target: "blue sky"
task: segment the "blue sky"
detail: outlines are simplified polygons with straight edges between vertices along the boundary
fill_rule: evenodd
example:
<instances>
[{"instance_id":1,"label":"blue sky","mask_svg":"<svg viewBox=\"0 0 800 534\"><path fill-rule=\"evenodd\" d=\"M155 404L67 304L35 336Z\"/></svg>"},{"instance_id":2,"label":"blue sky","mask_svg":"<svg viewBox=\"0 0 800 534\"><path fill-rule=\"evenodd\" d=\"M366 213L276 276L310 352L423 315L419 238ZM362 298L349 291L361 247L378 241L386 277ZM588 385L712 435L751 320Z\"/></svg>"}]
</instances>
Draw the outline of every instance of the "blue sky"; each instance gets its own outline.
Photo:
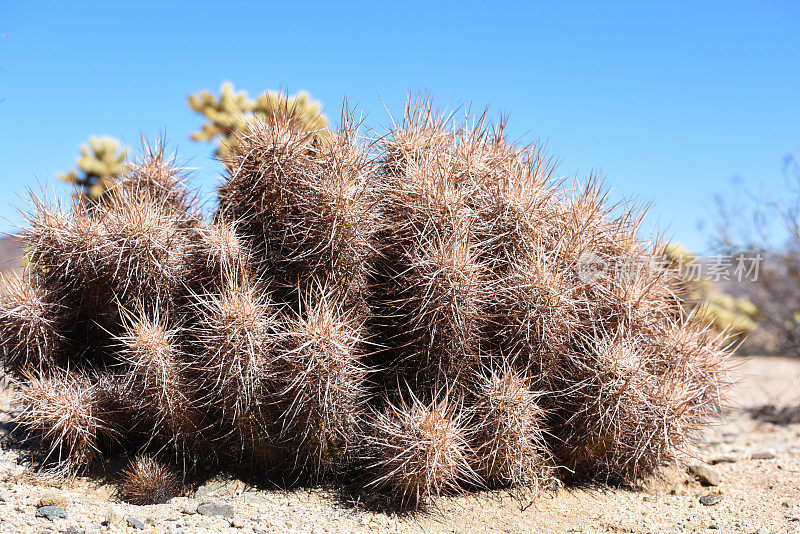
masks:
<instances>
[{"instance_id":1,"label":"blue sky","mask_svg":"<svg viewBox=\"0 0 800 534\"><path fill-rule=\"evenodd\" d=\"M714 222L713 197L739 175L752 190L781 191L781 158L800 147L800 2L459 2L298 4L289 2L196 2L185 4L142 0L138 2L2 2L0 12L0 62L0 215L7 216L0 229L9 232L19 220L9 206L21 206L20 193L73 166L79 144L93 134L108 134L137 144L140 132L152 137L162 131L195 172L197 184L210 196L220 171L211 158L212 146L188 139L203 121L186 107L186 95L204 88L216 90L225 79L254 94L265 89L308 90L337 118L344 96L367 115L367 124L379 129L389 121L385 107L399 115L407 92L428 92L441 105L470 104L510 115L510 133L524 141L544 140L560 162L559 174L586 178L591 171L602 172L615 198L626 197L653 204L646 224L698 250L707 247L707 232Z\"/></svg>"}]
</instances>

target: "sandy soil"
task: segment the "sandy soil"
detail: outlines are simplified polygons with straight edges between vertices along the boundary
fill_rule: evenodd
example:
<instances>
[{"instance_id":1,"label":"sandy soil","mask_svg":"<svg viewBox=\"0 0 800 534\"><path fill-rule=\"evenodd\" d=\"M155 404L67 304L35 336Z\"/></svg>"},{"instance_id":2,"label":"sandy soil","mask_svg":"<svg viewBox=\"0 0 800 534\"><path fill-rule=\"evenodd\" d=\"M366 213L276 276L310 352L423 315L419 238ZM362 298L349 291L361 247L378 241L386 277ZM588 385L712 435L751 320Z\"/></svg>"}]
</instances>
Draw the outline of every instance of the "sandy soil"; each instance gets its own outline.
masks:
<instances>
[{"instance_id":1,"label":"sandy soil","mask_svg":"<svg viewBox=\"0 0 800 534\"><path fill-rule=\"evenodd\" d=\"M24 454L4 448L0 453L0 532L131 532L174 533L203 531L260 532L341 532L566 533L654 533L693 532L800 533L800 424L774 424L752 414L752 410L765 405L800 406L800 359L759 358L742 361L735 373L739 382L734 398L736 406L728 411L725 423L711 430L697 452L701 463L719 475L718 486L704 486L684 469L666 468L662 480L648 481L642 489L566 488L539 496L534 502L523 502L501 491L441 499L436 507L426 512L401 516L371 512L343 502L336 494L322 489L285 491L258 491L238 481L211 481L191 497L179 497L164 505L136 506L120 503L112 488L84 478L67 483L36 476L24 467ZM45 501L62 505L68 518L52 520L36 517L37 505ZM234 518L198 513L197 506L204 501L231 506Z\"/></svg>"}]
</instances>

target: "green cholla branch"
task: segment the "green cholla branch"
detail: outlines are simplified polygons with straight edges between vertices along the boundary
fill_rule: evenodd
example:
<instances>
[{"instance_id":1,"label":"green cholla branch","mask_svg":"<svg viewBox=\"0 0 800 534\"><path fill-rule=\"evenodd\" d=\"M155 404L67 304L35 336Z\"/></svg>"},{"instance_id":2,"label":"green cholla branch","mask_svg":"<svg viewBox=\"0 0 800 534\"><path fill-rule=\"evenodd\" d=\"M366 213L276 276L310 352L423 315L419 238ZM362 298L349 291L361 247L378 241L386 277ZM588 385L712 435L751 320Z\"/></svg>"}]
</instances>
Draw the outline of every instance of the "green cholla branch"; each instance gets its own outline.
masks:
<instances>
[{"instance_id":1,"label":"green cholla branch","mask_svg":"<svg viewBox=\"0 0 800 534\"><path fill-rule=\"evenodd\" d=\"M267 91L252 99L243 91L236 92L230 81L221 85L219 97L205 90L188 97L188 104L191 109L205 116L208 120L199 131L192 134L191 138L196 141L220 141L215 153L222 158L227 154L230 146L235 143L239 132L245 131L247 121L254 118L271 120L278 108L285 106L295 114L307 130L316 132L320 136L326 136L327 118L322 114L320 102L312 100L310 94L304 91L289 96L273 91ZM78 187L77 195L91 202L99 202L108 189L125 174L128 166L127 151L118 140L108 136L93 136L80 147L81 154L77 159L75 168L66 173L57 174L58 178Z\"/></svg>"},{"instance_id":2,"label":"green cholla branch","mask_svg":"<svg viewBox=\"0 0 800 534\"><path fill-rule=\"evenodd\" d=\"M245 91L235 91L232 82L225 82L221 85L219 96L205 90L188 97L188 105L194 111L203 115L207 120L198 131L191 135L192 140L210 142L219 140L215 155L225 158L230 152L231 146L237 143L237 133L247 130L247 122L254 118L268 121L273 119L278 109L285 108L298 118L304 129L324 135L328 120L322 113L321 103L312 100L310 94L304 91L291 96L275 91L266 91L252 100Z\"/></svg>"},{"instance_id":3,"label":"green cholla branch","mask_svg":"<svg viewBox=\"0 0 800 534\"><path fill-rule=\"evenodd\" d=\"M118 140L108 136L98 137L92 136L87 144L82 144L80 148L81 154L76 161L76 168L66 173L59 174L58 178L74 185L78 188L76 195L93 202L99 201L108 189L127 171L127 151Z\"/></svg>"}]
</instances>

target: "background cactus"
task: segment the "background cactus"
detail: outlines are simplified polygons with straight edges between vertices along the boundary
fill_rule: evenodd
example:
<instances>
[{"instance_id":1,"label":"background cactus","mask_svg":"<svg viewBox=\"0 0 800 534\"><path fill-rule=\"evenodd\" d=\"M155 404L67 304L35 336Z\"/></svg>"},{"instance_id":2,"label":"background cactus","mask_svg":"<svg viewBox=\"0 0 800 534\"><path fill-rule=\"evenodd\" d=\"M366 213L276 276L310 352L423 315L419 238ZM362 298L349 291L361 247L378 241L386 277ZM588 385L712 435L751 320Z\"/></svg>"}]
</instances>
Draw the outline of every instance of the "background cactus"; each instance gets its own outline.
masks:
<instances>
[{"instance_id":1,"label":"background cactus","mask_svg":"<svg viewBox=\"0 0 800 534\"><path fill-rule=\"evenodd\" d=\"M96 202L100 200L108 189L125 173L127 164L127 149L123 148L118 140L108 136L96 137L92 136L87 144L82 144L80 148L81 154L76 161L76 168L58 176L58 178L77 186L76 195L89 201Z\"/></svg>"},{"instance_id":2,"label":"background cactus","mask_svg":"<svg viewBox=\"0 0 800 534\"><path fill-rule=\"evenodd\" d=\"M276 91L266 91L251 99L244 90L236 92L231 81L221 84L219 96L204 90L189 96L187 102L190 109L204 116L207 120L198 131L191 135L191 140L208 142L217 141L215 155L225 158L238 140L239 133L247 129L252 118L259 118L271 123L282 110L288 110L302 128L319 136L325 136L328 119L322 112L322 103L313 100L308 92L302 90L293 96ZM75 186L77 196L89 202L99 202L108 190L129 171L128 150L120 141L110 136L91 136L88 142L80 145L80 154L73 169L65 173L59 173L57 177ZM150 187L147 181L150 173L140 173L139 177L132 180L141 187ZM155 148L163 150L163 143L157 143ZM163 162L164 158L148 160Z\"/></svg>"},{"instance_id":3,"label":"background cactus","mask_svg":"<svg viewBox=\"0 0 800 534\"><path fill-rule=\"evenodd\" d=\"M680 284L681 297L688 312L693 313L698 320L712 323L718 330L731 332L733 334L745 334L752 331L760 314L756 305L745 296L735 297L726 293L705 274L696 270L703 267L701 258L691 252L679 243L671 243L664 247L664 257L668 269L674 270Z\"/></svg>"},{"instance_id":4,"label":"background cactus","mask_svg":"<svg viewBox=\"0 0 800 534\"><path fill-rule=\"evenodd\" d=\"M456 124L436 113L426 101L410 102L403 121L371 145L364 144L348 111L337 130L311 131L293 103L280 100L266 113L244 116L222 159L227 171L212 222L202 219L182 174L159 145L147 148L95 208L79 202L66 208L34 198L25 239L29 263L24 278L0 303L0 341L7 369L20 383L21 426L38 438L42 449L75 470L119 450L175 465L137 461L126 474L123 492L134 500L153 501L173 486L168 471L185 476L208 469L246 468L304 481L356 480L390 506L419 507L441 494L483 487L538 488L557 477L629 484L654 473L663 462L680 459L700 429L718 414L727 383L723 337L688 319L665 270L659 266L621 273L615 268L633 258L653 258L662 247L636 238L637 213L608 206L597 182L578 189L551 182L551 162L538 146L518 147L505 141L502 124ZM589 256L605 270L583 272ZM225 110L244 97L229 90Z\"/></svg>"},{"instance_id":5,"label":"background cactus","mask_svg":"<svg viewBox=\"0 0 800 534\"><path fill-rule=\"evenodd\" d=\"M203 115L207 120L198 132L193 133L191 138L196 141L219 141L215 151L216 155L225 158L229 153L231 148L238 142L237 133L247 129L251 119L256 118L271 122L276 113L281 113L281 109L288 109L306 131L319 132L323 135L328 121L322 113L320 103L311 99L310 93L303 91L291 96L275 91L267 91L259 95L255 99L249 98L245 91L235 91L233 84L225 81L221 86L219 96L205 90L189 96L188 105L194 111Z\"/></svg>"}]
</instances>

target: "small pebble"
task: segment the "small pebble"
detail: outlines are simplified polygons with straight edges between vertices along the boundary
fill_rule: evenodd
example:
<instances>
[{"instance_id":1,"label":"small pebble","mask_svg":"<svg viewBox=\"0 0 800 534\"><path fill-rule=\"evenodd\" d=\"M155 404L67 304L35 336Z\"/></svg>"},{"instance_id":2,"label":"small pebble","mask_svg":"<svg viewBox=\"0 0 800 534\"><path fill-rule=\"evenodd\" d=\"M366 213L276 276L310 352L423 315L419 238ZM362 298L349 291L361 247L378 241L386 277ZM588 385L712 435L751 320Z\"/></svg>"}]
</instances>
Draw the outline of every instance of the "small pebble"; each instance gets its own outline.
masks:
<instances>
[{"instance_id":1,"label":"small pebble","mask_svg":"<svg viewBox=\"0 0 800 534\"><path fill-rule=\"evenodd\" d=\"M709 529L714 530L719 530L719 526L717 524L713 523L711 523L708 527Z\"/></svg>"},{"instance_id":2,"label":"small pebble","mask_svg":"<svg viewBox=\"0 0 800 534\"><path fill-rule=\"evenodd\" d=\"M719 486L719 475L713 470L707 467L699 465L692 465L687 468L688 473L694 476L703 486Z\"/></svg>"},{"instance_id":3,"label":"small pebble","mask_svg":"<svg viewBox=\"0 0 800 534\"><path fill-rule=\"evenodd\" d=\"M51 521L55 521L57 519L62 519L68 517L66 512L62 507L51 505L46 506L38 507L35 514L36 517L42 517L47 519Z\"/></svg>"},{"instance_id":4,"label":"small pebble","mask_svg":"<svg viewBox=\"0 0 800 534\"><path fill-rule=\"evenodd\" d=\"M243 496L243 500L248 503L253 504L268 504L270 501L266 496L250 492L252 493L245 493Z\"/></svg>"},{"instance_id":5,"label":"small pebble","mask_svg":"<svg viewBox=\"0 0 800 534\"><path fill-rule=\"evenodd\" d=\"M708 459L708 463L712 465L727 463L734 463L738 460L734 456L726 455L722 455L720 456L716 456Z\"/></svg>"},{"instance_id":6,"label":"small pebble","mask_svg":"<svg viewBox=\"0 0 800 534\"><path fill-rule=\"evenodd\" d=\"M145 528L145 524L141 521L133 517L128 517L127 520L127 524L132 527L134 528L143 530Z\"/></svg>"},{"instance_id":7,"label":"small pebble","mask_svg":"<svg viewBox=\"0 0 800 534\"><path fill-rule=\"evenodd\" d=\"M718 494L708 494L700 497L699 502L705 506L713 506L717 504L723 500L723 496Z\"/></svg>"},{"instance_id":8,"label":"small pebble","mask_svg":"<svg viewBox=\"0 0 800 534\"><path fill-rule=\"evenodd\" d=\"M235 514L234 509L231 505L224 505L216 503L205 502L197 505L197 512L202 515L207 516L221 516L229 519L233 519Z\"/></svg>"},{"instance_id":9,"label":"small pebble","mask_svg":"<svg viewBox=\"0 0 800 534\"><path fill-rule=\"evenodd\" d=\"M117 506L110 506L106 511L104 522L107 525L115 525L121 522L124 516L124 511L121 507Z\"/></svg>"},{"instance_id":10,"label":"small pebble","mask_svg":"<svg viewBox=\"0 0 800 534\"><path fill-rule=\"evenodd\" d=\"M751 453L751 459L762 460L771 459L775 458L775 452L771 450L762 450Z\"/></svg>"},{"instance_id":11,"label":"small pebble","mask_svg":"<svg viewBox=\"0 0 800 534\"><path fill-rule=\"evenodd\" d=\"M679 482L678 482L671 488L670 493L673 495L682 495L686 494L686 490L683 484Z\"/></svg>"},{"instance_id":12,"label":"small pebble","mask_svg":"<svg viewBox=\"0 0 800 534\"><path fill-rule=\"evenodd\" d=\"M194 496L196 498L207 498L213 495L228 495L232 496L242 493L246 485L241 480L228 480L212 479L201 486L195 491Z\"/></svg>"}]
</instances>

